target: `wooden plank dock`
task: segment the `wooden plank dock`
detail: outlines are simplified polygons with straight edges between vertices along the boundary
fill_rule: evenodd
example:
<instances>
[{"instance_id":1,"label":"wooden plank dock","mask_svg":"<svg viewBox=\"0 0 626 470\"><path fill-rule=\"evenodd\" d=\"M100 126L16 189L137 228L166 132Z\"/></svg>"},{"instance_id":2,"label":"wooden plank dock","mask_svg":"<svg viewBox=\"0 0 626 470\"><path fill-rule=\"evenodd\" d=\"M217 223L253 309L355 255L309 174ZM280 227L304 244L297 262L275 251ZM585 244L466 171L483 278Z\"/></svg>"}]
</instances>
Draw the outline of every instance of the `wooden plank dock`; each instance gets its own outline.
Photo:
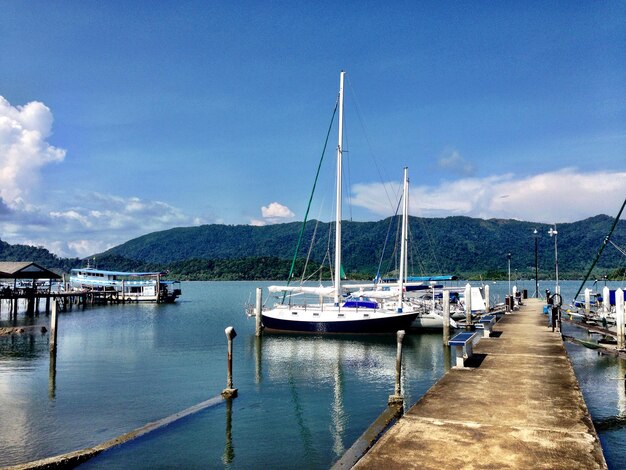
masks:
<instances>
[{"instance_id":1,"label":"wooden plank dock","mask_svg":"<svg viewBox=\"0 0 626 470\"><path fill-rule=\"evenodd\" d=\"M503 317L494 327L494 334L489 338L481 338L474 348L474 361L462 369L453 368L414 405L355 465L355 469L450 469L454 468L485 469L541 468L552 469L602 469L607 468L600 444L560 335L548 328L546 316L542 314L542 305L537 299L528 299L520 309Z\"/></svg>"}]
</instances>

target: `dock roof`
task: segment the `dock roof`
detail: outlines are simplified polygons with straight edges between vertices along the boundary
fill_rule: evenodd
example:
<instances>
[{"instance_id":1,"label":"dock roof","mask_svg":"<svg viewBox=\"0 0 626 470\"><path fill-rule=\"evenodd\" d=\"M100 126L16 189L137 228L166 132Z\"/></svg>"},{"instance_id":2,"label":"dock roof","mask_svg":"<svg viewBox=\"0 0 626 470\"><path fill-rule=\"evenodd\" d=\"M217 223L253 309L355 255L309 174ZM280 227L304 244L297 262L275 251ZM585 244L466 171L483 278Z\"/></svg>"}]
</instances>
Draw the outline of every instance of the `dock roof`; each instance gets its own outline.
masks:
<instances>
[{"instance_id":1,"label":"dock roof","mask_svg":"<svg viewBox=\"0 0 626 470\"><path fill-rule=\"evenodd\" d=\"M59 279L61 276L33 262L0 262L0 278L23 279Z\"/></svg>"}]
</instances>

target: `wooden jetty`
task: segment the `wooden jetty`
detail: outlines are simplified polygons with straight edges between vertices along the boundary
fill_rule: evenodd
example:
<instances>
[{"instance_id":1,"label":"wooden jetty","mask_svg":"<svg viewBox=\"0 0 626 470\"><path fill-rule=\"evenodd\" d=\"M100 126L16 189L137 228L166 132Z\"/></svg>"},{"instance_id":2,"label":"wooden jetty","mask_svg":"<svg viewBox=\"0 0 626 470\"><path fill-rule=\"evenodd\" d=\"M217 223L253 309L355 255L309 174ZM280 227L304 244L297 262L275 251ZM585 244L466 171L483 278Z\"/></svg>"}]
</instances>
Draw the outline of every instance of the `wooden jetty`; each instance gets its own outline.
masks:
<instances>
[{"instance_id":1,"label":"wooden jetty","mask_svg":"<svg viewBox=\"0 0 626 470\"><path fill-rule=\"evenodd\" d=\"M26 315L39 314L41 301L45 302L44 312L49 314L51 301L57 302L62 311L71 310L74 305L82 307L95 304L120 303L127 302L117 290L88 289L76 290L69 290L64 287L62 291L60 281L61 276L33 262L0 262L0 278L3 282L0 286L0 315L6 310L10 317L17 317L17 312L23 310ZM56 284L56 291L52 286L54 280ZM20 303L24 305L20 309Z\"/></svg>"},{"instance_id":2,"label":"wooden jetty","mask_svg":"<svg viewBox=\"0 0 626 470\"><path fill-rule=\"evenodd\" d=\"M56 292L43 290L39 290L35 288L17 288L15 289L0 289L0 315L6 310L10 316L16 316L20 308L20 302L25 304L23 310L26 315L40 314L40 303L45 301L45 312L47 315L50 311L50 301L56 301L62 311L72 310L73 305L83 309L89 305L101 305L117 303L130 303L131 301L125 299L119 292L111 290L90 290L86 289L63 292Z\"/></svg>"},{"instance_id":3,"label":"wooden jetty","mask_svg":"<svg viewBox=\"0 0 626 470\"><path fill-rule=\"evenodd\" d=\"M494 326L492 337L480 339L474 347L474 355L464 368L453 368L416 403L355 465L355 469L407 469L487 468L502 469L536 468L557 469L602 469L607 468L600 444L560 335L549 328L539 300L529 298L520 309L503 317Z\"/></svg>"}]
</instances>

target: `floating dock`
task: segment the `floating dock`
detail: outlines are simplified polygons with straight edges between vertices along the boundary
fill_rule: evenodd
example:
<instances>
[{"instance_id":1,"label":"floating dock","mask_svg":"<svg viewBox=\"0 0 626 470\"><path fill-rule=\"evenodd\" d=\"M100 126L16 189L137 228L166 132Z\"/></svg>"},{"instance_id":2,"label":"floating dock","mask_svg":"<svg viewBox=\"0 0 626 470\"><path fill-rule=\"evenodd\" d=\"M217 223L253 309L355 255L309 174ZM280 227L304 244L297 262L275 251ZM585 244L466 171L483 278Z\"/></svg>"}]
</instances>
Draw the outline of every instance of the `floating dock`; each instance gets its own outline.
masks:
<instances>
[{"instance_id":1,"label":"floating dock","mask_svg":"<svg viewBox=\"0 0 626 470\"><path fill-rule=\"evenodd\" d=\"M453 368L414 405L353 467L357 469L401 469L411 468L430 469L473 468L514 469L525 468L607 469L599 440L559 333L549 328L539 300L527 299L518 311L504 316L494 326L492 337L480 339L474 347L474 356L466 362L466 368Z\"/></svg>"}]
</instances>

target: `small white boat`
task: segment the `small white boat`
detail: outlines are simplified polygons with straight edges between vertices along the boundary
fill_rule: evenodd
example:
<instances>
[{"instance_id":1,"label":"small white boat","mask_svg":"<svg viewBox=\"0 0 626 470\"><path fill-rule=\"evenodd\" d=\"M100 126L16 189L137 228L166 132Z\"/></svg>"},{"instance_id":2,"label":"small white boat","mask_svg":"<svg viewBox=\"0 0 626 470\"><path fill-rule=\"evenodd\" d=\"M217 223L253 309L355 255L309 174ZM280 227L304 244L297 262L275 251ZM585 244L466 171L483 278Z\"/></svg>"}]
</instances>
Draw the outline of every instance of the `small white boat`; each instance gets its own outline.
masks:
<instances>
[{"instance_id":1,"label":"small white boat","mask_svg":"<svg viewBox=\"0 0 626 470\"><path fill-rule=\"evenodd\" d=\"M421 306L420 312L411 325L411 329L442 329L444 321L443 315L442 292L443 288L439 287L420 291L410 299L414 304ZM455 322L466 318L466 288L450 288L448 287L444 289L448 291L458 300L450 303L449 323L451 327L456 328L458 324ZM471 287L469 292L471 299L471 314L478 314L486 312L486 306L480 287Z\"/></svg>"},{"instance_id":2,"label":"small white boat","mask_svg":"<svg viewBox=\"0 0 626 470\"><path fill-rule=\"evenodd\" d=\"M121 301L141 301L161 303L172 303L181 295L180 282L160 279L165 273L158 272L128 272L102 270L88 267L84 268L71 269L69 283L69 289L117 293Z\"/></svg>"}]
</instances>

